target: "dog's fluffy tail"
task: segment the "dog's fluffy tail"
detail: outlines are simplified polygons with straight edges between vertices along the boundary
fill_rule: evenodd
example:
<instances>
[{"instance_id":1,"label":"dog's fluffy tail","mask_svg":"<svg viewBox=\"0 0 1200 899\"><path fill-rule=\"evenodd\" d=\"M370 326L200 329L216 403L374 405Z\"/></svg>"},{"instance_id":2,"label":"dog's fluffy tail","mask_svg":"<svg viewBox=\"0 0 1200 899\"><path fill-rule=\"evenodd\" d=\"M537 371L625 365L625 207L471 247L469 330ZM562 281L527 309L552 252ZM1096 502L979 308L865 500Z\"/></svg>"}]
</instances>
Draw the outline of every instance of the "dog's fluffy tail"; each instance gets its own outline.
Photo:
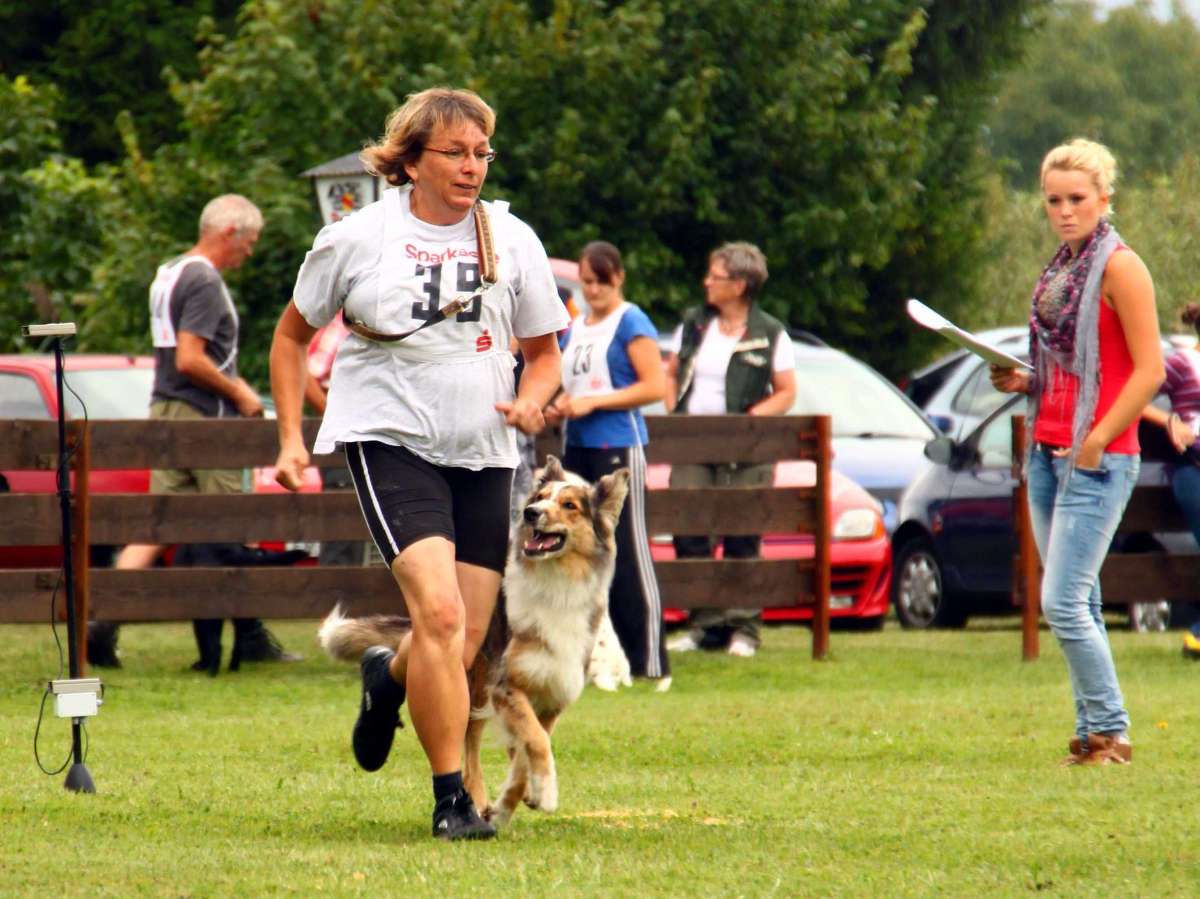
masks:
<instances>
[{"instance_id":1,"label":"dog's fluffy tail","mask_svg":"<svg viewBox=\"0 0 1200 899\"><path fill-rule=\"evenodd\" d=\"M369 646L380 645L395 648L403 637L411 630L411 622L407 617L388 615L375 615L358 618L349 618L343 615L339 603L322 622L318 632L318 641L322 647L332 658L343 661L358 661Z\"/></svg>"}]
</instances>

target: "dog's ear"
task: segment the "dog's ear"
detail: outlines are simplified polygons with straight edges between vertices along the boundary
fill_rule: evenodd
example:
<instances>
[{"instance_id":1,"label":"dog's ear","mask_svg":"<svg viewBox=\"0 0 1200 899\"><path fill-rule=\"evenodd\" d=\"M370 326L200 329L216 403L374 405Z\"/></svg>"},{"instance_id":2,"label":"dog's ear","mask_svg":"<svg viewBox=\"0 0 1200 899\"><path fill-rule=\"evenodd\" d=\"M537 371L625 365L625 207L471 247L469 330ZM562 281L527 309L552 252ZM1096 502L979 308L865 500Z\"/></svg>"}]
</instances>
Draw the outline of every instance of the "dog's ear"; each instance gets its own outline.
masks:
<instances>
[{"instance_id":1,"label":"dog's ear","mask_svg":"<svg viewBox=\"0 0 1200 899\"><path fill-rule=\"evenodd\" d=\"M626 466L598 479L593 488L592 501L597 531L606 537L613 533L628 493L630 477L630 471Z\"/></svg>"},{"instance_id":2,"label":"dog's ear","mask_svg":"<svg viewBox=\"0 0 1200 899\"><path fill-rule=\"evenodd\" d=\"M547 483L554 481L560 481L564 479L564 470L559 459L553 455L547 455L546 462L543 468L537 470L534 474L534 480L535 488L539 488Z\"/></svg>"}]
</instances>

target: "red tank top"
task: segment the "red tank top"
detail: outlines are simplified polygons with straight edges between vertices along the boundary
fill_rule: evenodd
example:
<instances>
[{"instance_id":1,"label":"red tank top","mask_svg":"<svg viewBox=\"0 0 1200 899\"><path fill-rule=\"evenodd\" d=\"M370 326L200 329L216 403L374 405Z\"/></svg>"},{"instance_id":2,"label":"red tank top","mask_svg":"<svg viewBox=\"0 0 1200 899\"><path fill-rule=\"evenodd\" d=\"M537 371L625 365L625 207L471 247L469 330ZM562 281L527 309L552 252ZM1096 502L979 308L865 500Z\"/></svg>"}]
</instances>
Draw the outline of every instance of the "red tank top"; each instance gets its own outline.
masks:
<instances>
[{"instance_id":1,"label":"red tank top","mask_svg":"<svg viewBox=\"0 0 1200 899\"><path fill-rule=\"evenodd\" d=\"M1101 420L1115 402L1117 397L1133 370L1133 361L1128 349L1119 315L1101 299L1099 314L1099 362L1100 380L1094 422ZM1059 447L1071 447L1075 404L1079 386L1078 376L1057 369L1051 377L1052 382L1044 387L1034 437L1036 441ZM1138 423L1136 419L1105 448L1106 452L1137 455L1140 451L1137 434Z\"/></svg>"}]
</instances>

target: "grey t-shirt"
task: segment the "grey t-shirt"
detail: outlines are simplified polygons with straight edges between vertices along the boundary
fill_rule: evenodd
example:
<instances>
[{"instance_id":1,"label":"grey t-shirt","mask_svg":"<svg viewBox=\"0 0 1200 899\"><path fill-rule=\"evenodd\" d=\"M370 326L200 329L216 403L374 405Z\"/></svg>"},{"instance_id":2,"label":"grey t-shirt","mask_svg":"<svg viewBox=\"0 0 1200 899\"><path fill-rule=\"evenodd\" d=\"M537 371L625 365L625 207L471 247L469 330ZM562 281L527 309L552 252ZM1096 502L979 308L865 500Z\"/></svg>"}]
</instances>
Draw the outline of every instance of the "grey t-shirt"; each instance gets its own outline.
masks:
<instances>
[{"instance_id":1,"label":"grey t-shirt","mask_svg":"<svg viewBox=\"0 0 1200 899\"><path fill-rule=\"evenodd\" d=\"M179 257L161 267L151 290L152 311L156 301L165 302L169 328L160 328L165 322L151 322L155 328L156 362L153 398L184 400L208 417L233 417L239 413L230 401L197 385L178 371L175 359L175 336L180 331L186 331L206 340L206 354L223 373L232 378L236 377L236 350L238 334L238 318L222 279L216 268L200 257ZM164 294L156 299L156 289Z\"/></svg>"},{"instance_id":2,"label":"grey t-shirt","mask_svg":"<svg viewBox=\"0 0 1200 899\"><path fill-rule=\"evenodd\" d=\"M514 399L513 359L509 349L511 339L553 334L569 324L544 250L533 229L507 211L507 203L485 202L493 230L498 279L471 308L401 342L373 342L352 333L340 344L334 364L326 410L314 448L316 453L331 453L338 444L371 440L401 446L435 465L476 470L494 467L515 468L518 460L514 431L495 406ZM343 308L347 316L381 332L409 331L452 298L481 288L474 221L469 211L459 223L443 226L424 222L411 213L410 186L384 191L384 198L321 230L300 271L293 294L295 308L310 325L321 328Z\"/></svg>"}]
</instances>

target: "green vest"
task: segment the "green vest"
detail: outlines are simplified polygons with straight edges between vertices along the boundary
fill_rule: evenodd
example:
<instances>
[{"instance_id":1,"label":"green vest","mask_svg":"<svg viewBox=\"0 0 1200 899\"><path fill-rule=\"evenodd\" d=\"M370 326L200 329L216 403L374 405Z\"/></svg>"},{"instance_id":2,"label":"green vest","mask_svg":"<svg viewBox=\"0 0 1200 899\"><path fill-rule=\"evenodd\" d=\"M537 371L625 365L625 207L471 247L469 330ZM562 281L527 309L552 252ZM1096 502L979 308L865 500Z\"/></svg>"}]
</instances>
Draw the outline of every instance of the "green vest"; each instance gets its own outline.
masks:
<instances>
[{"instance_id":1,"label":"green vest","mask_svg":"<svg viewBox=\"0 0 1200 899\"><path fill-rule=\"evenodd\" d=\"M752 303L749 310L745 334L735 347L726 374L726 412L741 413L770 394L773 355L776 339L785 329L781 322ZM707 326L717 313L714 307L704 306L690 309L683 318L678 365L679 396L674 413L685 412L693 384L695 358Z\"/></svg>"}]
</instances>

